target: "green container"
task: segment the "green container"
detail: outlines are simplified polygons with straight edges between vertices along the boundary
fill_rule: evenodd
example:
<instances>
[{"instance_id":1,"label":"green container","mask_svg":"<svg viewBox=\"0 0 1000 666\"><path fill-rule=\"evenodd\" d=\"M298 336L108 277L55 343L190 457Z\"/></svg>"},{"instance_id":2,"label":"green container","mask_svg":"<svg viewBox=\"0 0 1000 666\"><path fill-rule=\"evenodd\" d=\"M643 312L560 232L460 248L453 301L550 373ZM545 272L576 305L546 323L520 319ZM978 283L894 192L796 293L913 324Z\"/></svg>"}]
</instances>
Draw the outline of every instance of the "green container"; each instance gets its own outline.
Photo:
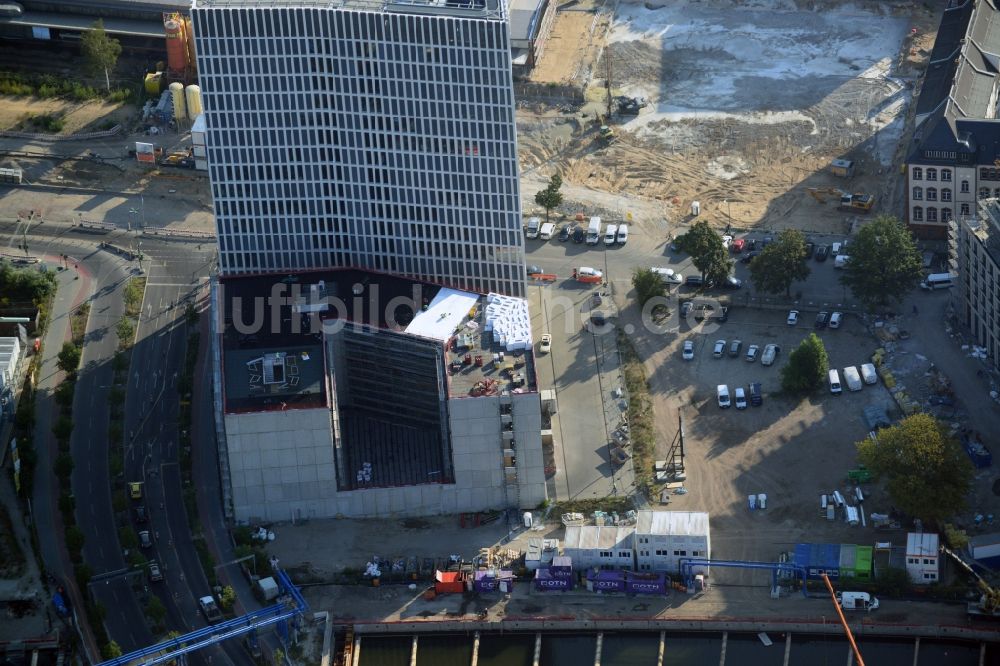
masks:
<instances>
[{"instance_id":1,"label":"green container","mask_svg":"<svg viewBox=\"0 0 1000 666\"><path fill-rule=\"evenodd\" d=\"M859 580L870 580L872 576L873 548L870 546L858 546L856 550L856 557L855 562L854 577Z\"/></svg>"},{"instance_id":2,"label":"green container","mask_svg":"<svg viewBox=\"0 0 1000 666\"><path fill-rule=\"evenodd\" d=\"M856 574L856 554L858 546L851 544L842 544L840 550L839 571L841 580L850 579L854 578Z\"/></svg>"}]
</instances>

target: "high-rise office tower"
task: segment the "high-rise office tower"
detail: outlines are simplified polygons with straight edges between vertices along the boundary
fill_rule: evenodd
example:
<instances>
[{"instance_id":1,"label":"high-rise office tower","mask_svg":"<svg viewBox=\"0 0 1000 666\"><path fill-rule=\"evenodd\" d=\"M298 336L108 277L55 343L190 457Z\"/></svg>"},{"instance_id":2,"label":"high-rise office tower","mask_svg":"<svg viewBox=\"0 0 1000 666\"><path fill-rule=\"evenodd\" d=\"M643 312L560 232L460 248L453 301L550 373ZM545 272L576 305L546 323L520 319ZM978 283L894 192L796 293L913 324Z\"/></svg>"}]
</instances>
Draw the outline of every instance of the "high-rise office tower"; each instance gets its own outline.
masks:
<instances>
[{"instance_id":1,"label":"high-rise office tower","mask_svg":"<svg viewBox=\"0 0 1000 666\"><path fill-rule=\"evenodd\" d=\"M207 150L219 241L221 272L230 275L352 267L417 278L466 290L525 296L525 280L510 51L505 0L412 0L405 2L362 0L194 0L192 11L199 74L207 125Z\"/></svg>"}]
</instances>

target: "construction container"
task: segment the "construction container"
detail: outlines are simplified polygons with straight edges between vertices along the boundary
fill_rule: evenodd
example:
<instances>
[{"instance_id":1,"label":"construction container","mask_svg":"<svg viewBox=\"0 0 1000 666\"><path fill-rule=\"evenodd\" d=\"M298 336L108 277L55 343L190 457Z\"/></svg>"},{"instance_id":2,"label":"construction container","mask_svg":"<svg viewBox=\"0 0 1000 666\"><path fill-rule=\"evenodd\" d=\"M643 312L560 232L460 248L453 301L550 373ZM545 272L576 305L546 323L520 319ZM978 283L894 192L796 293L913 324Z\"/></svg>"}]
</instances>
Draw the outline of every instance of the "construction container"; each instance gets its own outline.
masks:
<instances>
[{"instance_id":1,"label":"construction container","mask_svg":"<svg viewBox=\"0 0 1000 666\"><path fill-rule=\"evenodd\" d=\"M667 588L667 582L665 574L661 573L648 573L626 572L625 579L625 592L632 594L657 594L661 595L666 594Z\"/></svg>"},{"instance_id":2,"label":"construction container","mask_svg":"<svg viewBox=\"0 0 1000 666\"><path fill-rule=\"evenodd\" d=\"M279 594L279 588L273 577L267 577L257 581L257 590L260 597L264 602L270 601L276 598Z\"/></svg>"},{"instance_id":3,"label":"construction container","mask_svg":"<svg viewBox=\"0 0 1000 666\"><path fill-rule=\"evenodd\" d=\"M437 570L435 573L435 585L434 589L437 594L444 594L455 593L460 594L465 591L464 578L462 572L443 571Z\"/></svg>"},{"instance_id":4,"label":"construction container","mask_svg":"<svg viewBox=\"0 0 1000 666\"><path fill-rule=\"evenodd\" d=\"M173 108L173 116L175 120L179 122L186 119L186 104L183 84L178 82L170 83L169 90L171 96Z\"/></svg>"},{"instance_id":5,"label":"construction container","mask_svg":"<svg viewBox=\"0 0 1000 666\"><path fill-rule=\"evenodd\" d=\"M993 533L978 535L971 537L967 548L969 555L980 564L993 568L1000 567L1000 533Z\"/></svg>"},{"instance_id":6,"label":"construction container","mask_svg":"<svg viewBox=\"0 0 1000 666\"><path fill-rule=\"evenodd\" d=\"M620 570L601 570L596 568L588 570L586 578L586 586L588 591L597 592L621 592L625 590L625 572Z\"/></svg>"},{"instance_id":7,"label":"construction container","mask_svg":"<svg viewBox=\"0 0 1000 666\"><path fill-rule=\"evenodd\" d=\"M870 580L872 577L873 553L873 547L869 546L860 546L856 547L854 578L857 580Z\"/></svg>"},{"instance_id":8,"label":"construction container","mask_svg":"<svg viewBox=\"0 0 1000 666\"><path fill-rule=\"evenodd\" d=\"M540 568L535 573L534 583L537 590L547 591L550 590L569 590L573 589L573 579L572 575L567 577L560 575L561 572L555 571L551 568Z\"/></svg>"},{"instance_id":9,"label":"construction container","mask_svg":"<svg viewBox=\"0 0 1000 666\"><path fill-rule=\"evenodd\" d=\"M186 98L188 119L192 121L196 120L198 116L202 114L203 110L201 92L200 87L196 85L188 85L185 90L185 94Z\"/></svg>"},{"instance_id":10,"label":"construction container","mask_svg":"<svg viewBox=\"0 0 1000 666\"><path fill-rule=\"evenodd\" d=\"M830 164L830 172L834 175L843 178L849 178L854 176L854 164L852 160L838 159L834 159Z\"/></svg>"},{"instance_id":11,"label":"construction container","mask_svg":"<svg viewBox=\"0 0 1000 666\"><path fill-rule=\"evenodd\" d=\"M167 65L170 71L177 72L183 72L187 67L188 62L187 57L188 51L183 22L178 18L168 18L164 23L164 28L167 46Z\"/></svg>"},{"instance_id":12,"label":"construction container","mask_svg":"<svg viewBox=\"0 0 1000 666\"><path fill-rule=\"evenodd\" d=\"M841 544L840 549L839 576L843 579L852 579L855 577L856 569L857 546L853 544Z\"/></svg>"},{"instance_id":13,"label":"construction container","mask_svg":"<svg viewBox=\"0 0 1000 666\"><path fill-rule=\"evenodd\" d=\"M472 588L475 592L480 593L503 592L501 593L511 592L513 588L514 575L512 571L501 569L488 569L476 571L473 576L473 583Z\"/></svg>"},{"instance_id":14,"label":"construction container","mask_svg":"<svg viewBox=\"0 0 1000 666\"><path fill-rule=\"evenodd\" d=\"M794 562L796 566L804 568L809 579L821 579L821 574L825 573L832 579L839 579L840 573L839 561L840 557L840 544L797 544L794 553Z\"/></svg>"}]
</instances>

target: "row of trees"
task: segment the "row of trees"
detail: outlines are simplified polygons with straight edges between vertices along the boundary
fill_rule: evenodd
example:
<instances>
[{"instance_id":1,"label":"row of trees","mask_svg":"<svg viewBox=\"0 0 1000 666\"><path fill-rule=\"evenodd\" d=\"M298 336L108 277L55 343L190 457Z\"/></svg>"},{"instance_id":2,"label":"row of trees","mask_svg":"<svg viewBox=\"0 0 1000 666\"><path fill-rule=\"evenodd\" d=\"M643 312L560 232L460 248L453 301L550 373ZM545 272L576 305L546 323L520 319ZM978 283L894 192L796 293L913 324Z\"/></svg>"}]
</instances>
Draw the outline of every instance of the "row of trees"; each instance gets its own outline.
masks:
<instances>
[{"instance_id":1,"label":"row of trees","mask_svg":"<svg viewBox=\"0 0 1000 666\"><path fill-rule=\"evenodd\" d=\"M900 300L915 287L921 278L922 259L911 232L893 216L879 216L862 228L852 240L849 249L850 259L838 278L867 309L874 310ZM788 229L779 233L775 241L763 248L750 264L751 280L757 290L769 294L783 294L790 297L792 284L806 280L811 272L807 260L806 239L800 230ZM704 221L699 221L676 240L678 247L689 255L702 277L719 283L730 274L732 263L721 236Z\"/></svg>"}]
</instances>

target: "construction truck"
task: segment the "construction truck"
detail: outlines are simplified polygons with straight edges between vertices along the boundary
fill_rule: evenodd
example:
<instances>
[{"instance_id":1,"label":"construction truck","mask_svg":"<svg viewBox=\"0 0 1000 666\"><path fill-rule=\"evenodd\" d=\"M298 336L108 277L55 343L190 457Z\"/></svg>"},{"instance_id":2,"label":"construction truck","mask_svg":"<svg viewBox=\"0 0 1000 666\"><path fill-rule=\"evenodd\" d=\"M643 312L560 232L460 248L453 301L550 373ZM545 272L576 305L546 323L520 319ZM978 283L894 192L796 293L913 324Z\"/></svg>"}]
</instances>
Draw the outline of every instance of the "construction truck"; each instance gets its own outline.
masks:
<instances>
[{"instance_id":1,"label":"construction truck","mask_svg":"<svg viewBox=\"0 0 1000 666\"><path fill-rule=\"evenodd\" d=\"M614 130L609 125L601 125L599 129L598 140L603 144L607 145L613 142L615 138Z\"/></svg>"},{"instance_id":2,"label":"construction truck","mask_svg":"<svg viewBox=\"0 0 1000 666\"><path fill-rule=\"evenodd\" d=\"M840 209L855 210L862 212L868 212L873 208L875 201L874 196L866 193L849 193L836 188L807 188L807 193L820 203L825 204L828 196L839 198L839 205Z\"/></svg>"},{"instance_id":3,"label":"construction truck","mask_svg":"<svg viewBox=\"0 0 1000 666\"><path fill-rule=\"evenodd\" d=\"M614 100L617 106L617 112L621 115L638 115L641 109L648 105L646 98L638 97L616 96Z\"/></svg>"},{"instance_id":4,"label":"construction truck","mask_svg":"<svg viewBox=\"0 0 1000 666\"><path fill-rule=\"evenodd\" d=\"M953 551L942 545L939 549L945 554L950 556L960 567L964 569L975 579L980 595L979 602L972 601L967 604L967 614L973 616L1000 619L1000 589L991 585L969 564Z\"/></svg>"},{"instance_id":5,"label":"construction truck","mask_svg":"<svg viewBox=\"0 0 1000 666\"><path fill-rule=\"evenodd\" d=\"M206 620L210 624L215 624L223 619L223 615L212 596L205 596L198 599L199 606Z\"/></svg>"}]
</instances>

